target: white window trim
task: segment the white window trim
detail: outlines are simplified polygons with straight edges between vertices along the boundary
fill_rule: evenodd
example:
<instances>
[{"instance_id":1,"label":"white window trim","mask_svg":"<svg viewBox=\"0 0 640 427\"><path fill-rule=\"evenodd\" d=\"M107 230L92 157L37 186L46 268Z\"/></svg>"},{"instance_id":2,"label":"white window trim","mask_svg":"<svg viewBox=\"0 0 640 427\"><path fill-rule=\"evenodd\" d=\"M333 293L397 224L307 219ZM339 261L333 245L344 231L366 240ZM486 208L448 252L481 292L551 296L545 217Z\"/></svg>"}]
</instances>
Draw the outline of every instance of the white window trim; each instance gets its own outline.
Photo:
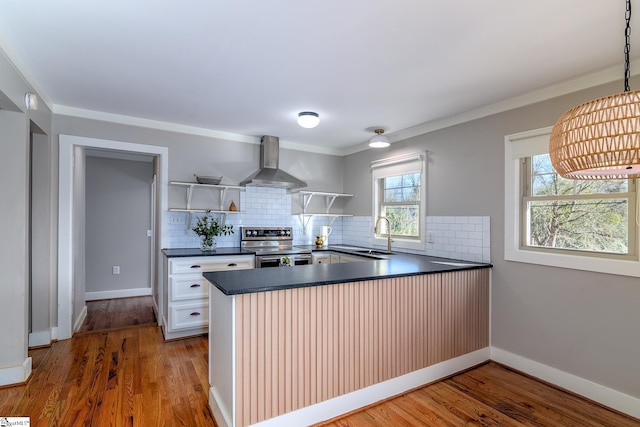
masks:
<instances>
[{"instance_id":1,"label":"white window trim","mask_svg":"<svg viewBox=\"0 0 640 427\"><path fill-rule=\"evenodd\" d=\"M520 197L520 158L538 154L548 153L548 146L551 127L505 136L505 198L504 215L505 219L504 242L504 257L506 261L512 261L603 273L640 277L640 262L636 260L625 260L588 256L572 255L521 249L520 240L521 236L520 229L521 208Z\"/></svg>"},{"instance_id":2,"label":"white window trim","mask_svg":"<svg viewBox=\"0 0 640 427\"><path fill-rule=\"evenodd\" d=\"M372 208L374 225L378 216L379 194L377 180L382 177L376 175L375 168L399 167L393 174L409 173L416 170L400 170L402 163L407 163L419 162L421 175L420 186L420 217L419 221L420 239L406 239L392 238L392 250L396 248L423 251L426 249L426 174L426 164L427 152L420 152L378 160L371 163L373 200L373 206ZM373 234L371 238L371 244L374 246L387 246L387 237L379 237Z\"/></svg>"}]
</instances>

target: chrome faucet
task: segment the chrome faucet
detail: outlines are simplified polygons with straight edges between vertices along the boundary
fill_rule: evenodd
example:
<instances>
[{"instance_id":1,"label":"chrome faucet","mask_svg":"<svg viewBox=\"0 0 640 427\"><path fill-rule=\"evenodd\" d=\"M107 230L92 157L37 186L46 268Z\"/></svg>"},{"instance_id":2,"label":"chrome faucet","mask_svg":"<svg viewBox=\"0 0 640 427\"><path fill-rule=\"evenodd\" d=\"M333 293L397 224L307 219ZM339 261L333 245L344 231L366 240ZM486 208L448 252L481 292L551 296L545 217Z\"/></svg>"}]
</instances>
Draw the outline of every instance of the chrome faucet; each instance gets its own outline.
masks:
<instances>
[{"instance_id":1,"label":"chrome faucet","mask_svg":"<svg viewBox=\"0 0 640 427\"><path fill-rule=\"evenodd\" d=\"M379 227L378 229L378 227L380 220L384 219L387 223L387 252L391 254L391 243L392 239L391 238L390 223L389 219L383 216L378 216L374 228L374 234L378 234Z\"/></svg>"}]
</instances>

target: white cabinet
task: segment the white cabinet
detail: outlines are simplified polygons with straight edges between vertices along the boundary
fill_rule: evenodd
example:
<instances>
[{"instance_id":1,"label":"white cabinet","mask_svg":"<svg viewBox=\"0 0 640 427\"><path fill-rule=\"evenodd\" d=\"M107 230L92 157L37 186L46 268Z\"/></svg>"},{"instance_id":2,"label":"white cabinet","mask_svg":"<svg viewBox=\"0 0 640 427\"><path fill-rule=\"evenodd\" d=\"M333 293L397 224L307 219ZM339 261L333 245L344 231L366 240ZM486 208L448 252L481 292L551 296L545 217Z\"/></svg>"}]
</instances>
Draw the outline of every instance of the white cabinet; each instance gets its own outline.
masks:
<instances>
[{"instance_id":1,"label":"white cabinet","mask_svg":"<svg viewBox=\"0 0 640 427\"><path fill-rule=\"evenodd\" d=\"M254 268L255 257L251 255L184 257L167 258L164 268L165 272L165 288L163 294L164 305L162 327L165 340L180 338L206 333L208 329L208 302L209 282L202 276L203 272Z\"/></svg>"},{"instance_id":2,"label":"white cabinet","mask_svg":"<svg viewBox=\"0 0 640 427\"><path fill-rule=\"evenodd\" d=\"M312 252L312 263L315 264L330 264L331 262L332 255L330 252L322 251Z\"/></svg>"},{"instance_id":3,"label":"white cabinet","mask_svg":"<svg viewBox=\"0 0 640 427\"><path fill-rule=\"evenodd\" d=\"M335 262L344 263L353 262L366 261L370 261L374 260L372 258L353 255L343 254L339 254L337 259L334 262L334 258L332 256L332 263Z\"/></svg>"}]
</instances>

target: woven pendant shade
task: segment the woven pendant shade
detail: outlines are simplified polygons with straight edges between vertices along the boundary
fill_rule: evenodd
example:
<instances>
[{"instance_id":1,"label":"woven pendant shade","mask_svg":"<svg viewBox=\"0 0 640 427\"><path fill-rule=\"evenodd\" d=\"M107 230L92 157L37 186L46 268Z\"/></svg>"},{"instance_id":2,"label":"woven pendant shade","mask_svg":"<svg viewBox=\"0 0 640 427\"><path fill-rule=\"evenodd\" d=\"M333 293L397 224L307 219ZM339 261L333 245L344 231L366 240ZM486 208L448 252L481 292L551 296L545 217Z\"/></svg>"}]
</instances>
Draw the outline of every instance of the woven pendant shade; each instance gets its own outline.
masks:
<instances>
[{"instance_id":1,"label":"woven pendant shade","mask_svg":"<svg viewBox=\"0 0 640 427\"><path fill-rule=\"evenodd\" d=\"M556 171L564 178L585 180L602 179L623 179L640 177L640 91L621 93L590 101L575 107L563 114L554 126L551 133L549 151L551 162Z\"/></svg>"}]
</instances>

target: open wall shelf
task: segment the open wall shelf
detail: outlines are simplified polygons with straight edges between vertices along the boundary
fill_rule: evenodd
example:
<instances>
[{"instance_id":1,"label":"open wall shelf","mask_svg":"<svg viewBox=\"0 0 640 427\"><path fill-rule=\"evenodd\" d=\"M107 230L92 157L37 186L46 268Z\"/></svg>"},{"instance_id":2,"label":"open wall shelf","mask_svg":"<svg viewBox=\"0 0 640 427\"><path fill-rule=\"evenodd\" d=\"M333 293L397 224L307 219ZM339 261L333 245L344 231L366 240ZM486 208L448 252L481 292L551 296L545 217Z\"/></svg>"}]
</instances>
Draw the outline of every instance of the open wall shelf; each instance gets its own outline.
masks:
<instances>
[{"instance_id":1,"label":"open wall shelf","mask_svg":"<svg viewBox=\"0 0 640 427\"><path fill-rule=\"evenodd\" d=\"M302 197L302 211L297 215L300 215L303 227L305 231L310 221L314 216L323 217L332 217L330 224L331 226L337 217L347 217L354 216L351 214L335 213L331 213L330 210L336 199L339 198L354 197L350 194L329 192L313 191L300 191L298 192ZM307 210L311 201L315 196L324 197L325 201L325 212L308 212Z\"/></svg>"},{"instance_id":2,"label":"open wall shelf","mask_svg":"<svg viewBox=\"0 0 640 427\"><path fill-rule=\"evenodd\" d=\"M170 181L169 184L176 186L181 186L186 188L186 206L183 208L170 208L169 211L186 212L204 212L209 210L213 213L235 214L244 213L241 211L230 211L225 208L226 202L225 198L228 190L239 191L245 191L245 187L230 185L215 185L176 181ZM193 193L195 189L212 190L219 192L219 208L204 209L202 208L195 209L191 208L191 204Z\"/></svg>"}]
</instances>

